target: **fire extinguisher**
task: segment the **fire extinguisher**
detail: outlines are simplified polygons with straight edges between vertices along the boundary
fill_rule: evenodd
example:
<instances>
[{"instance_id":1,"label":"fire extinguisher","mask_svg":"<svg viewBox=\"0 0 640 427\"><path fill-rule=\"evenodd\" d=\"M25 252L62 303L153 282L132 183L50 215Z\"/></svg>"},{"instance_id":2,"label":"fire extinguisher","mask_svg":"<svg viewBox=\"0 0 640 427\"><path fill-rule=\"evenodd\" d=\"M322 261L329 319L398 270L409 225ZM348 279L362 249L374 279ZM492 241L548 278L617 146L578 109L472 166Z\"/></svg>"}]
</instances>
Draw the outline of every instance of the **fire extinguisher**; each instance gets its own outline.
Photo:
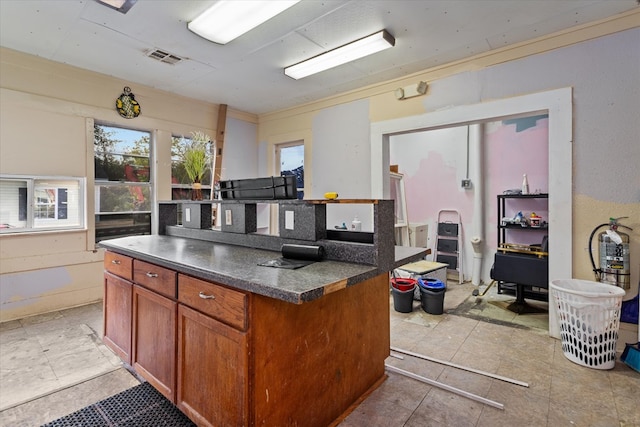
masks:
<instances>
[{"instance_id":1,"label":"fire extinguisher","mask_svg":"<svg viewBox=\"0 0 640 427\"><path fill-rule=\"evenodd\" d=\"M630 262L629 235L617 230L621 227L632 230L630 227L618 224L618 220L629 217L620 217L618 218L610 218L608 223L598 225L591 233L589 240L589 252L596 281L609 284L620 287L625 290L630 288ZM593 237L599 228L608 227L608 230L601 232L598 236L598 245L600 268L596 268L593 255L592 246Z\"/></svg>"}]
</instances>

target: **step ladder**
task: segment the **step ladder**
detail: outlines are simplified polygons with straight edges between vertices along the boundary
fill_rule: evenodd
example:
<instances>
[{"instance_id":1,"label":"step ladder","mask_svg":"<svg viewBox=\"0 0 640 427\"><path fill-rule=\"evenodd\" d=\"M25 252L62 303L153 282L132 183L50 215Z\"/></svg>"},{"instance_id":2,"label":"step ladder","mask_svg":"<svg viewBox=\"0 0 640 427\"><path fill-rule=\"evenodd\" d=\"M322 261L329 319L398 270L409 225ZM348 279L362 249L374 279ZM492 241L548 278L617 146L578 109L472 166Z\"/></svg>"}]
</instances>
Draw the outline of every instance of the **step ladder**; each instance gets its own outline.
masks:
<instances>
[{"instance_id":1,"label":"step ladder","mask_svg":"<svg viewBox=\"0 0 640 427\"><path fill-rule=\"evenodd\" d=\"M435 252L436 262L448 264L448 270L454 270L458 272L458 282L460 285L463 281L462 264L462 236L461 221L459 212L455 210L440 210L438 213L437 225L436 248Z\"/></svg>"}]
</instances>

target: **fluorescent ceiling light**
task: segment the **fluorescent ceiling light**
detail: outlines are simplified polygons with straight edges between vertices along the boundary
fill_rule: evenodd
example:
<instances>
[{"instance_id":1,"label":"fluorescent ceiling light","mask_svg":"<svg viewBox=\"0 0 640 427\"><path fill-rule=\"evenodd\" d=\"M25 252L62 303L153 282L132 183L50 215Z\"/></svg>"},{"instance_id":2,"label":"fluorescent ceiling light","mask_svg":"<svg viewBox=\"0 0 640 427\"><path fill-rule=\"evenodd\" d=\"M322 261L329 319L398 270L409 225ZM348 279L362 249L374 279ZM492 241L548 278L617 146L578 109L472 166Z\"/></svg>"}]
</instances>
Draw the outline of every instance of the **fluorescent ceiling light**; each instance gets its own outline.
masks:
<instances>
[{"instance_id":1,"label":"fluorescent ceiling light","mask_svg":"<svg viewBox=\"0 0 640 427\"><path fill-rule=\"evenodd\" d=\"M298 79L347 63L394 46L396 40L385 30L376 33L314 57L294 65L285 68L284 73L293 79Z\"/></svg>"},{"instance_id":2,"label":"fluorescent ceiling light","mask_svg":"<svg viewBox=\"0 0 640 427\"><path fill-rule=\"evenodd\" d=\"M193 20L188 23L188 29L206 39L219 44L225 44L256 27L299 2L301 0L220 0Z\"/></svg>"}]
</instances>

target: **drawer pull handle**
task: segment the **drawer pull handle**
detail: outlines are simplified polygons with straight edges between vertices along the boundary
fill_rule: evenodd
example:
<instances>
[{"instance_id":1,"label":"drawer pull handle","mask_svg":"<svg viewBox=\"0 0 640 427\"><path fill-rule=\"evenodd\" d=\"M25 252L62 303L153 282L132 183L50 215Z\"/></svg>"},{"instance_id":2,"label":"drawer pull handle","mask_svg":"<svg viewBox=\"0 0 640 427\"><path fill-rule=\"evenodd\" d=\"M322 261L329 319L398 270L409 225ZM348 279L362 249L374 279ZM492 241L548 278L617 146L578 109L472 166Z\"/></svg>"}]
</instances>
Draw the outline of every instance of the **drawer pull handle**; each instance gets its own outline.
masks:
<instances>
[{"instance_id":1,"label":"drawer pull handle","mask_svg":"<svg viewBox=\"0 0 640 427\"><path fill-rule=\"evenodd\" d=\"M158 274L156 273L148 272L147 271L146 276L152 278L157 278L158 276Z\"/></svg>"},{"instance_id":2,"label":"drawer pull handle","mask_svg":"<svg viewBox=\"0 0 640 427\"><path fill-rule=\"evenodd\" d=\"M201 291L200 293L199 291L199 297L203 299L215 299L215 296L213 295L208 295Z\"/></svg>"},{"instance_id":3,"label":"drawer pull handle","mask_svg":"<svg viewBox=\"0 0 640 427\"><path fill-rule=\"evenodd\" d=\"M119 265L121 264L120 260L115 259L111 261L112 264Z\"/></svg>"}]
</instances>

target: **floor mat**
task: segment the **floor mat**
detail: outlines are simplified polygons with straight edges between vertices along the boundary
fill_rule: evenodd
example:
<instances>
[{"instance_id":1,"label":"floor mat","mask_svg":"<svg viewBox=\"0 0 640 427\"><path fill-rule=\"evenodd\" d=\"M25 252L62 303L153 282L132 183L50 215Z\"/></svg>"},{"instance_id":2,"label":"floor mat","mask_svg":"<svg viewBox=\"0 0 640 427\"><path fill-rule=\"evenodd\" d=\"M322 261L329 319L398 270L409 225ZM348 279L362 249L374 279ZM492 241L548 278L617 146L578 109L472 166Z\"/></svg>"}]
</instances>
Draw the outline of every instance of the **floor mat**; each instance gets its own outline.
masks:
<instances>
[{"instance_id":1,"label":"floor mat","mask_svg":"<svg viewBox=\"0 0 640 427\"><path fill-rule=\"evenodd\" d=\"M496 294L494 293L489 293L484 296L470 296L464 301L454 308L447 310L447 313L505 326L520 328L535 329L542 331L548 331L548 324L549 320L548 309L548 303L528 300L524 309L519 312L511 307L514 303L516 297Z\"/></svg>"},{"instance_id":2,"label":"floor mat","mask_svg":"<svg viewBox=\"0 0 640 427\"><path fill-rule=\"evenodd\" d=\"M196 426L167 399L148 383L145 382L108 398L44 425L41 427L84 427L88 426L95 427L107 426L112 427L138 427L143 426L166 427L191 427Z\"/></svg>"}]
</instances>

